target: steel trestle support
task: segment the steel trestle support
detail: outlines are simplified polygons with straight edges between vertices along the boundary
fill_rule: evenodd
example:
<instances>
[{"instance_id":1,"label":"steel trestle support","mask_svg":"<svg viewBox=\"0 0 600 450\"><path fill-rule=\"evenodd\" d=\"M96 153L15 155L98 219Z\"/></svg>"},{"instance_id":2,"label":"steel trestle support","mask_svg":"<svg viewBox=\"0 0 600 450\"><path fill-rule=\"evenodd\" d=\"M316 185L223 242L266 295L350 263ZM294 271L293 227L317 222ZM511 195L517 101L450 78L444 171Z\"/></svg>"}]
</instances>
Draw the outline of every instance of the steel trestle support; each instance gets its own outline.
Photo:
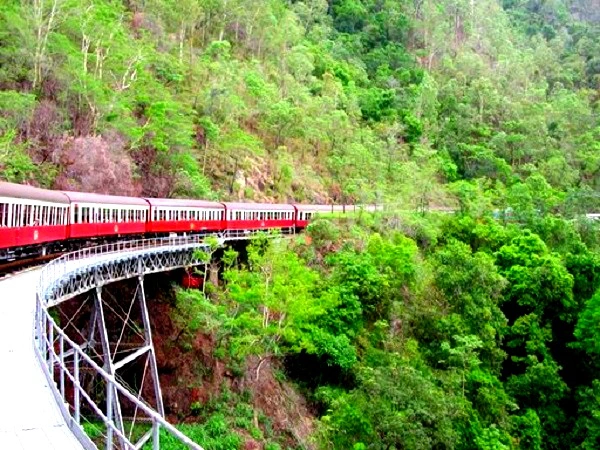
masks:
<instances>
[{"instance_id":1,"label":"steel trestle support","mask_svg":"<svg viewBox=\"0 0 600 450\"><path fill-rule=\"evenodd\" d=\"M161 428L190 449L203 450L198 444L193 442L165 420L157 363L144 287L144 275L180 268L205 264L203 251L208 245L201 236L182 236L136 241L127 241L86 249L65 255L42 268L36 298L36 352L43 366L58 404L70 427L87 450L97 448L83 430L84 413L88 412L103 421L105 426L104 443L107 449L139 449L152 438L152 449L159 449ZM50 314L49 309L90 290L93 294L93 305L86 331L78 331L77 342L67 335ZM128 305L121 299L113 299L102 287L114 282L137 277L136 291ZM252 239L258 234L244 230L228 230L217 235L219 246L229 241ZM136 435L134 440L133 426L144 418L153 425L143 436ZM142 367L141 381L134 389L124 379ZM99 403L92 379L99 380L104 389L104 400ZM134 415L129 432L125 429L125 411ZM275 237L295 232L292 228L266 237ZM115 323L121 324L120 329L114 329Z\"/></svg>"}]
</instances>

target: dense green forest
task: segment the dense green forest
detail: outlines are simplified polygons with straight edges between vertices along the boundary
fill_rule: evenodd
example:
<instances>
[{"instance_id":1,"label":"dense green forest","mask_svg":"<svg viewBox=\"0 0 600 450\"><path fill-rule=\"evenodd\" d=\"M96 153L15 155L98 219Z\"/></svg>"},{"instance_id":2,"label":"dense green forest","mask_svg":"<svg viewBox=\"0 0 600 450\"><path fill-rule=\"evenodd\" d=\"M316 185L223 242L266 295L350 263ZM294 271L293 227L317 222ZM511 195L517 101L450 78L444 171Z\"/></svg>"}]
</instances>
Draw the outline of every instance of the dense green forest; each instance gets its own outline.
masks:
<instances>
[{"instance_id":1,"label":"dense green forest","mask_svg":"<svg viewBox=\"0 0 600 450\"><path fill-rule=\"evenodd\" d=\"M581 214L600 211L600 5L597 0L201 0L3 0L0 4L0 179L41 186L116 194L277 201L386 203L390 212L314 222L305 236L291 242L256 243L244 255L227 250L222 263L224 283L208 292L179 292L172 320L186 326L184 345L191 345L194 333L210 336L214 357L228 367L228 383L210 402L193 404L188 416L198 423L184 427L208 449L264 448L385 449L600 449L600 229ZM270 381L298 399L295 420L275 420L256 390L241 388L247 378ZM208 381L212 374L198 370L198 380ZM455 209L455 214L434 213L442 207ZM282 401L279 410L294 409Z\"/></svg>"}]
</instances>

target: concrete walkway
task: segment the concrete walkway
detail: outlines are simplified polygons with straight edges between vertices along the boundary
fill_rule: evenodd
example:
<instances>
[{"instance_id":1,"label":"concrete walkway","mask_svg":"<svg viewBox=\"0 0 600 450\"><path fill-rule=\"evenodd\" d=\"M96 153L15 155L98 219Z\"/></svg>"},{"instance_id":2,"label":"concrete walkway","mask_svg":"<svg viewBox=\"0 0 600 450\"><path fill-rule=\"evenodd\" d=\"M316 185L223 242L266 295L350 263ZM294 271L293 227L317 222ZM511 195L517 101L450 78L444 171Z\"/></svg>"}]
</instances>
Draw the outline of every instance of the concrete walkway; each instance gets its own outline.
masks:
<instances>
[{"instance_id":1,"label":"concrete walkway","mask_svg":"<svg viewBox=\"0 0 600 450\"><path fill-rule=\"evenodd\" d=\"M48 384L47 380L37 359L34 348L34 327L35 291L39 274L39 268L4 280L0 282L0 450L60 450L83 449L67 426Z\"/></svg>"}]
</instances>

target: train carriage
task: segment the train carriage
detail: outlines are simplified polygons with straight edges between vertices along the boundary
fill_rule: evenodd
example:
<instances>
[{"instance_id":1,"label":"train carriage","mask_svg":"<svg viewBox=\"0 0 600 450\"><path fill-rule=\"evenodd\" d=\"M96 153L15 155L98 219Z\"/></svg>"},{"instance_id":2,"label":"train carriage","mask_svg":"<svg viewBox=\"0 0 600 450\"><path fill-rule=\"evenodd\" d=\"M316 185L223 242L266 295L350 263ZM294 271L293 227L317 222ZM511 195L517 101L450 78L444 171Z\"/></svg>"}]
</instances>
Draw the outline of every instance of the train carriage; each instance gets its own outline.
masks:
<instances>
[{"instance_id":1,"label":"train carriage","mask_svg":"<svg viewBox=\"0 0 600 450\"><path fill-rule=\"evenodd\" d=\"M72 192L63 192L71 201L69 233L70 238L74 239L141 234L146 233L146 223L149 212L149 205L147 201L141 198Z\"/></svg>"},{"instance_id":2,"label":"train carriage","mask_svg":"<svg viewBox=\"0 0 600 450\"><path fill-rule=\"evenodd\" d=\"M322 213L322 214L334 212L336 206L332 205L309 205L295 204L293 205L297 212L296 217L296 227L301 229L306 227L311 219L315 214Z\"/></svg>"},{"instance_id":3,"label":"train carriage","mask_svg":"<svg viewBox=\"0 0 600 450\"><path fill-rule=\"evenodd\" d=\"M69 200L65 195L59 192L5 182L0 182L0 260L9 255L5 249L11 248L13 252L20 248L30 246L38 246L49 242L66 240L66 227L68 216Z\"/></svg>"},{"instance_id":4,"label":"train carriage","mask_svg":"<svg viewBox=\"0 0 600 450\"><path fill-rule=\"evenodd\" d=\"M295 225L295 221L296 209L290 204L271 204L249 203L224 203L226 211L226 229L233 230L278 229L293 228Z\"/></svg>"},{"instance_id":5,"label":"train carriage","mask_svg":"<svg viewBox=\"0 0 600 450\"><path fill-rule=\"evenodd\" d=\"M224 229L225 212L225 208L223 204L216 202L198 200L180 199L153 199L147 198L146 200L150 205L150 218L148 224L148 232L155 233L182 232L190 232L188 233L218 231Z\"/></svg>"}]
</instances>

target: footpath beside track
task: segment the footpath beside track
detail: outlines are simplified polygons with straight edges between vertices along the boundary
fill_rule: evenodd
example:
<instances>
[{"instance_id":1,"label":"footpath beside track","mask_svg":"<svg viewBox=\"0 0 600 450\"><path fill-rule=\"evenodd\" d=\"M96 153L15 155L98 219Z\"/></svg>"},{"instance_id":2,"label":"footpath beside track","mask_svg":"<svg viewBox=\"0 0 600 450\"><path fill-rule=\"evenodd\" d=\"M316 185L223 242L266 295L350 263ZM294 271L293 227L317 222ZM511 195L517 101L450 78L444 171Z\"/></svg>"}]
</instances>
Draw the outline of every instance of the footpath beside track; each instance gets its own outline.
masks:
<instances>
[{"instance_id":1,"label":"footpath beside track","mask_svg":"<svg viewBox=\"0 0 600 450\"><path fill-rule=\"evenodd\" d=\"M0 448L10 450L61 450L82 449L81 445L66 423L48 383L47 379L36 355L34 344L34 316L36 300L36 288L40 273L40 268L19 275L11 276L0 281L0 357L2 361L2 368L0 372L0 398L2 402L0 406Z\"/></svg>"}]
</instances>

